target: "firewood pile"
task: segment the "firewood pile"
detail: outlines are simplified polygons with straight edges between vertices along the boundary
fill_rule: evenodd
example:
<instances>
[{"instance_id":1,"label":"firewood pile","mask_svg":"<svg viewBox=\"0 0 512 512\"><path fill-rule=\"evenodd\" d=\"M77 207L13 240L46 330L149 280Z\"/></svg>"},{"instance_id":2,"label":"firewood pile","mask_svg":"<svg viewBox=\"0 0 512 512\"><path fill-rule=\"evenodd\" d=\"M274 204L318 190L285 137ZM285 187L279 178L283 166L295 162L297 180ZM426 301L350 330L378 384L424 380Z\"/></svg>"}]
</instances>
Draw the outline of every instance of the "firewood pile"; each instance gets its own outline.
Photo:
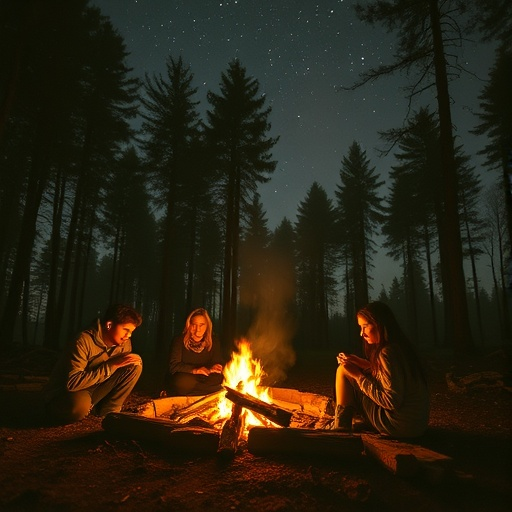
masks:
<instances>
[{"instance_id":1,"label":"firewood pile","mask_svg":"<svg viewBox=\"0 0 512 512\"><path fill-rule=\"evenodd\" d=\"M229 389L203 397L168 397L154 400L140 407L138 413L112 413L106 416L102 424L104 429L116 436L143 441L156 445L159 451L176 456L216 456L224 460L232 460L240 450L245 449L255 456L307 456L351 460L364 456L370 456L395 475L402 477L415 477L420 475L432 481L438 481L454 475L453 460L449 457L420 446L391 439L372 433L348 434L325 429L326 424L332 419L333 404L330 398L291 389L271 388L272 404L267 404L254 397ZM231 415L219 425L212 424L218 401L224 395L232 402ZM249 408L261 421L261 426L252 426L244 438L240 418L243 408Z\"/></svg>"}]
</instances>

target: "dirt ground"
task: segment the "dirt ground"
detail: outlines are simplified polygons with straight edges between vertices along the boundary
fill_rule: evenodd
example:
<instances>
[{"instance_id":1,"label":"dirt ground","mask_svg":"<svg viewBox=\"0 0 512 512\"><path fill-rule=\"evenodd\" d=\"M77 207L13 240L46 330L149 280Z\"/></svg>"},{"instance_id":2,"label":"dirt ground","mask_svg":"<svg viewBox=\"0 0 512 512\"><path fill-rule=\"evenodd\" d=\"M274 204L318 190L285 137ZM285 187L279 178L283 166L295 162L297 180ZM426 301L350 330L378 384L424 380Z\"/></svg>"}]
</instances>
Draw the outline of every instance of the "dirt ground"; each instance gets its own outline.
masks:
<instances>
[{"instance_id":1,"label":"dirt ground","mask_svg":"<svg viewBox=\"0 0 512 512\"><path fill-rule=\"evenodd\" d=\"M59 427L44 426L38 413L40 404L38 389L45 376L50 356L41 352L21 353L0 359L0 511L259 511L321 511L510 512L512 508L512 453L511 430L512 392L510 380L510 360L503 349L482 351L464 360L456 360L448 354L430 354L426 359L431 379L432 407L430 429L415 443L454 458L454 472L436 480L421 477L399 478L366 454L357 459L343 460L338 457L256 457L243 445L232 461L222 461L215 456L191 457L172 455L139 441L117 439L102 428L100 417L90 417L77 424ZM334 371L332 354L303 354L281 386L331 396ZM137 389L125 406L128 412L151 398L149 391Z\"/></svg>"}]
</instances>

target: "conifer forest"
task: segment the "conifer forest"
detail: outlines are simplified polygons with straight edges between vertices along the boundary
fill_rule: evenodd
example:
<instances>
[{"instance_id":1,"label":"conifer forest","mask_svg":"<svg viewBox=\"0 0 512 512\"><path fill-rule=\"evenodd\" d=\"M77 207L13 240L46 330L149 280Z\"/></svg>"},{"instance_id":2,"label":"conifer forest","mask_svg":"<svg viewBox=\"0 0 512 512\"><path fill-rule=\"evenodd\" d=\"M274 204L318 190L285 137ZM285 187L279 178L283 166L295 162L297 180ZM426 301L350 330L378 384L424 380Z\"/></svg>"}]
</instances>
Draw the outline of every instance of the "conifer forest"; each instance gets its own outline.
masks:
<instances>
[{"instance_id":1,"label":"conifer forest","mask_svg":"<svg viewBox=\"0 0 512 512\"><path fill-rule=\"evenodd\" d=\"M273 113L270 100L261 90L260 81L236 56L218 72L218 83L200 104L196 90L202 71L189 68L185 55L168 55L164 73L140 76L126 64L126 43L108 17L87 0L3 1L0 8L0 332L0 351L36 346L55 351L112 303L125 302L139 309L145 319L133 339L141 356L158 362L194 307L206 307L227 352L241 336L249 339L263 360L272 354L292 365L294 351L356 350L359 345L355 312L369 300L382 300L390 305L416 345L425 350L438 348L464 354L480 346L510 344L512 324L512 36L507 0L363 2L355 8L360 21L396 35L396 60L392 65L369 69L353 87L363 88L383 75L405 69L410 73L412 110L402 126L391 126L381 136L392 149L396 162L384 180L379 160L371 159L357 140L342 152L336 190L328 191L313 178L306 196L296 205L296 219L283 218L272 230L257 187L271 180L278 163L272 154L280 136L271 132ZM452 45L464 45L465 36L493 43L497 50L476 104L473 133L482 139L482 165L475 165L450 118L450 88L459 63L452 58ZM399 269L388 288L377 288L372 279L379 253L392 257ZM432 87L434 101L416 101L420 89ZM482 175L493 175L491 187L482 183Z\"/></svg>"}]
</instances>

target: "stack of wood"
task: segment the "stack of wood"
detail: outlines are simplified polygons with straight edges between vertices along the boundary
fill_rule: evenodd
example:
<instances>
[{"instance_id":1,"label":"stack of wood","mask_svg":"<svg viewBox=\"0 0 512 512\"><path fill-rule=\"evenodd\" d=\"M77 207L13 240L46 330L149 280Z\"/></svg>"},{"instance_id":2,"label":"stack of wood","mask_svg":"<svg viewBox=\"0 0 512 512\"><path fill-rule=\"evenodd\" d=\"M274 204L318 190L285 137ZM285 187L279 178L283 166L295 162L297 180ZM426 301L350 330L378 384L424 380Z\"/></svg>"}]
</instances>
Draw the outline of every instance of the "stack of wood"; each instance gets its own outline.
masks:
<instances>
[{"instance_id":1,"label":"stack of wood","mask_svg":"<svg viewBox=\"0 0 512 512\"><path fill-rule=\"evenodd\" d=\"M330 406L328 398L292 390L272 390L276 397L271 405L252 396L227 387L226 396L232 403L231 416L223 423L222 428L215 427L203 419L213 416L212 409L216 412L218 401L222 392L192 400L184 397L165 398L143 410L143 414L111 413L103 419L103 428L117 436L150 442L169 452L194 455L215 455L230 461L238 451L243 425L241 418L244 407L270 426L250 428L247 440L247 450L256 456L282 455L317 456L334 459L352 459L364 455L374 458L395 475L406 478L419 476L438 481L454 474L453 461L450 457L411 443L406 443L375 434L347 434L321 428L304 428L300 426L308 423L325 424L331 416L324 411ZM182 405L186 402L185 406L179 408L170 404L174 399ZM300 403L292 404L286 401L292 395ZM161 417L153 417L156 410L161 412Z\"/></svg>"}]
</instances>

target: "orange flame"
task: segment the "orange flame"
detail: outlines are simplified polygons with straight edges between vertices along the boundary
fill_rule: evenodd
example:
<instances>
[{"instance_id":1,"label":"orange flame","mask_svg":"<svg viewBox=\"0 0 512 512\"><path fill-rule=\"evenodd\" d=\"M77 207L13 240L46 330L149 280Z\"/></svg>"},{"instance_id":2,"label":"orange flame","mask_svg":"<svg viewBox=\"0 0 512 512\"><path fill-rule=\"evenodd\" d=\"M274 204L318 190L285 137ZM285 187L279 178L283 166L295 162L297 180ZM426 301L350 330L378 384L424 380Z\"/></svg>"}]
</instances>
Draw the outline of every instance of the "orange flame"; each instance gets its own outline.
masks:
<instances>
[{"instance_id":1,"label":"orange flame","mask_svg":"<svg viewBox=\"0 0 512 512\"><path fill-rule=\"evenodd\" d=\"M223 384L239 391L257 398L267 403L271 403L268 387L261 386L261 381L266 375L258 359L254 359L250 345L247 340L243 339L237 342L237 352L232 352L231 359L225 366L223 372L224 379ZM265 418L258 418L249 410L244 408L242 412L243 427L242 431L245 438L250 427L264 424ZM228 418L231 414L233 403L229 400L223 397L218 404L218 410L220 418Z\"/></svg>"}]
</instances>

